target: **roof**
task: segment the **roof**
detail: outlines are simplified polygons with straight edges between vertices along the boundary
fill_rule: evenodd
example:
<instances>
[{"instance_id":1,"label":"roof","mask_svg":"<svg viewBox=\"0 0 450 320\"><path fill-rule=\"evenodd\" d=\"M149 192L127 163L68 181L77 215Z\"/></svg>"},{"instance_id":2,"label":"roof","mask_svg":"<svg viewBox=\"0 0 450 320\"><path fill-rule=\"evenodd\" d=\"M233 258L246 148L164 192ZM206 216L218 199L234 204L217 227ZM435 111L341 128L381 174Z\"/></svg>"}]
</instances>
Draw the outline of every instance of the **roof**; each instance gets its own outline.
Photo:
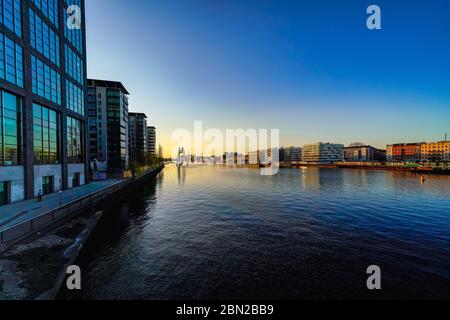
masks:
<instances>
[{"instance_id":1,"label":"roof","mask_svg":"<svg viewBox=\"0 0 450 320\"><path fill-rule=\"evenodd\" d=\"M399 143L388 145L388 147L392 147L405 146L417 146L422 145L427 143L425 142L420 142L416 143Z\"/></svg>"},{"instance_id":2,"label":"roof","mask_svg":"<svg viewBox=\"0 0 450 320\"><path fill-rule=\"evenodd\" d=\"M362 145L360 146L350 146L342 148L344 149L352 149L367 148L378 149L374 147L369 145Z\"/></svg>"},{"instance_id":3,"label":"roof","mask_svg":"<svg viewBox=\"0 0 450 320\"><path fill-rule=\"evenodd\" d=\"M144 116L144 118L148 118L147 117L145 113L133 112L129 112L128 115L131 116L137 116L141 115L139 116Z\"/></svg>"},{"instance_id":4,"label":"roof","mask_svg":"<svg viewBox=\"0 0 450 320\"><path fill-rule=\"evenodd\" d=\"M118 89L122 90L125 94L129 95L129 93L122 83L118 81L105 80L95 79L87 79L88 86L93 87L104 87Z\"/></svg>"}]
</instances>

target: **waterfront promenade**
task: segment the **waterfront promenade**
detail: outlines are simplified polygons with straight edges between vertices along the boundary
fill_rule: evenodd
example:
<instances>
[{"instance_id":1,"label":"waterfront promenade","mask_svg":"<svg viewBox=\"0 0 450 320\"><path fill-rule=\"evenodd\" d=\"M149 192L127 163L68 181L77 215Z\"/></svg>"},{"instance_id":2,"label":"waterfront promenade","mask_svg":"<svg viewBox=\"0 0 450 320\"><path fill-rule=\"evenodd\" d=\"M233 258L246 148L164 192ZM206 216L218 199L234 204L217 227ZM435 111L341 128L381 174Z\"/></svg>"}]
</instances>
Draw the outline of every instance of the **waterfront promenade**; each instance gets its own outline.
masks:
<instances>
[{"instance_id":1,"label":"waterfront promenade","mask_svg":"<svg viewBox=\"0 0 450 320\"><path fill-rule=\"evenodd\" d=\"M17 224L40 215L50 210L71 202L90 194L111 186L121 182L123 180L117 179L110 179L103 181L96 181L67 191L63 191L60 198L60 194L57 192L44 196L42 202L39 202L35 199L23 201L3 206L0 206L0 231L3 231Z\"/></svg>"},{"instance_id":2,"label":"waterfront promenade","mask_svg":"<svg viewBox=\"0 0 450 320\"><path fill-rule=\"evenodd\" d=\"M79 254L105 212L126 200L128 196L139 190L155 177L165 167L161 166L148 170L139 175L126 179L95 182L85 186L67 191L62 194L64 203L60 207L59 194L48 195L41 204L35 200L26 201L10 206L15 211L9 211L2 208L2 212L14 212L18 214L0 228L0 300L18 299L22 300L39 299L54 299L65 279L67 267L74 264ZM22 209L30 209L30 212L19 214ZM40 233L36 238L30 236ZM41 259L45 255L45 262Z\"/></svg>"}]
</instances>

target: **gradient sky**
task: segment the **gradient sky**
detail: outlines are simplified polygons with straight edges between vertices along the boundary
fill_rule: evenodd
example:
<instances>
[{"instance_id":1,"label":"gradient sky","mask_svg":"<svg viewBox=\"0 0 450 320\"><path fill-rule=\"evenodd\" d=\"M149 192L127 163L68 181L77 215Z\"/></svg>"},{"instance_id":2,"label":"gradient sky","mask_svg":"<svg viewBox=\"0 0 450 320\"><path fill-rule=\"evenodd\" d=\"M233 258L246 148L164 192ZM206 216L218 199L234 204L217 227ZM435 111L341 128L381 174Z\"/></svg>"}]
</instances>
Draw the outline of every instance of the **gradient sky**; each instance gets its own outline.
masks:
<instances>
[{"instance_id":1,"label":"gradient sky","mask_svg":"<svg viewBox=\"0 0 450 320\"><path fill-rule=\"evenodd\" d=\"M450 0L414 1L313 0L308 1L186 0L175 1L169 0L87 0L88 77L121 81L130 92L130 110L147 113L151 124L157 127L158 139L167 154L173 146L170 140L172 131L177 128L193 129L194 120L203 120L205 128L280 128L281 145L289 146L321 141L342 143L361 142L383 147L388 143L443 140L445 132L450 133ZM366 28L366 8L372 4L380 5L382 12L382 31L371 31Z\"/></svg>"}]
</instances>

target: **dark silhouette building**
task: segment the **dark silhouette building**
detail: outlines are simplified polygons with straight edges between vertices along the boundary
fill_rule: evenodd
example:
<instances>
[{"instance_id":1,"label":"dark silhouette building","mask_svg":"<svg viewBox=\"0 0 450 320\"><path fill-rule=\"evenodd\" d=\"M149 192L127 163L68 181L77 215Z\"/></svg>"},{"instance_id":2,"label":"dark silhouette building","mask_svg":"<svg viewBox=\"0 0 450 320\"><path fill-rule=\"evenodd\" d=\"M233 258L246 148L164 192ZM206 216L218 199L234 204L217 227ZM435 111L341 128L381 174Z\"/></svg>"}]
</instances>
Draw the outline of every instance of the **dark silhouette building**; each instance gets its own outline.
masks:
<instances>
[{"instance_id":1,"label":"dark silhouette building","mask_svg":"<svg viewBox=\"0 0 450 320\"><path fill-rule=\"evenodd\" d=\"M104 80L88 79L88 111L90 160L95 161L100 171L117 172L122 172L128 169L129 159L129 131L128 92L121 82Z\"/></svg>"},{"instance_id":2,"label":"dark silhouette building","mask_svg":"<svg viewBox=\"0 0 450 320\"><path fill-rule=\"evenodd\" d=\"M143 113L133 113L129 112L129 149L130 161L135 161L141 164L145 164L148 157L147 140L147 116Z\"/></svg>"}]
</instances>

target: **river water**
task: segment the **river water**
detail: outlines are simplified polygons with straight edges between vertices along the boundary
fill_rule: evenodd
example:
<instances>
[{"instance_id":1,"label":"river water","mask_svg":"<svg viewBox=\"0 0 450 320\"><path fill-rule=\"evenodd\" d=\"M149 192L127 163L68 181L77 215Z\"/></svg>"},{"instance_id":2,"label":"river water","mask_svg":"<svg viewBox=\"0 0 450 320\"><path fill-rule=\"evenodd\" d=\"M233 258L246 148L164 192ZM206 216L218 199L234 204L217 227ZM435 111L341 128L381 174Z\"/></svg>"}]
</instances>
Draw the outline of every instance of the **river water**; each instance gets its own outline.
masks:
<instances>
[{"instance_id":1,"label":"river water","mask_svg":"<svg viewBox=\"0 0 450 320\"><path fill-rule=\"evenodd\" d=\"M156 179L111 212L107 212L77 261L82 271L82 290L75 292L62 291L59 297L65 299L329 299L450 298L450 176L428 176L424 183L416 175L400 172L341 169L282 169L276 177L260 176L259 170L219 166L193 166L181 169L169 164ZM367 269L371 265L378 265L381 269L382 291L369 291L366 285Z\"/></svg>"}]
</instances>

